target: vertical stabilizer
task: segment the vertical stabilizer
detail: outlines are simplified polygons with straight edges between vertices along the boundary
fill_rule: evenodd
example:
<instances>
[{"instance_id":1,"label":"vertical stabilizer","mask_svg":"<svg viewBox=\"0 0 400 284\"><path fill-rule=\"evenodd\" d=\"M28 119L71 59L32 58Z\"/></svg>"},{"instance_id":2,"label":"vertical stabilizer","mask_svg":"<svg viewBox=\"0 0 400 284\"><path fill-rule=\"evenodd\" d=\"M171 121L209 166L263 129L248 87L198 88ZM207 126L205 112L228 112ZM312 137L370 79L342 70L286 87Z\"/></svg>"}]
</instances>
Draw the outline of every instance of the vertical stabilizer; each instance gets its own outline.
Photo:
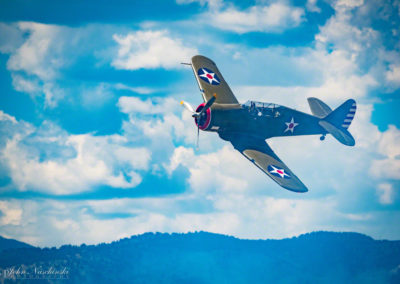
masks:
<instances>
[{"instance_id":1,"label":"vertical stabilizer","mask_svg":"<svg viewBox=\"0 0 400 284\"><path fill-rule=\"evenodd\" d=\"M355 115L356 109L356 103L353 99L349 99L325 117L320 120L319 123L320 125L340 142L345 145L351 146L355 146L355 140L347 129L350 125Z\"/></svg>"},{"instance_id":2,"label":"vertical stabilizer","mask_svg":"<svg viewBox=\"0 0 400 284\"><path fill-rule=\"evenodd\" d=\"M332 112L331 108L322 101L316 98L312 97L311 97L307 99L312 113L315 117L316 116L320 118L324 118L325 117Z\"/></svg>"}]
</instances>

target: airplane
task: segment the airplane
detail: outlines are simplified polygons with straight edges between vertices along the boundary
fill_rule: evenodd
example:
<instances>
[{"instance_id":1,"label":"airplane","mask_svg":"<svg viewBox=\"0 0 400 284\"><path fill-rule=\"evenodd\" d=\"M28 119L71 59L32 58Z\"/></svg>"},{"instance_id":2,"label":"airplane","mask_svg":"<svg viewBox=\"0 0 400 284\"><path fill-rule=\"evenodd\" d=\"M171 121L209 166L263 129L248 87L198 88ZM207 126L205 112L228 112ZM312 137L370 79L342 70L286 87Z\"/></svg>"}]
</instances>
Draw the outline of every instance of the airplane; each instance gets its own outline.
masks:
<instances>
[{"instance_id":1,"label":"airplane","mask_svg":"<svg viewBox=\"0 0 400 284\"><path fill-rule=\"evenodd\" d=\"M211 132L217 132L220 138L231 143L233 147L282 187L293 192L308 192L307 188L301 181L280 159L267 144L266 139L274 137L305 135L321 135L319 140L324 141L326 135L330 134L344 145L355 146L355 141L348 129L355 115L356 109L356 103L352 98L346 101L334 110L319 99L311 97L308 101L312 115L273 103L266 103L254 101L248 101L241 105L236 98L214 62L210 59L201 55L197 55L191 58L191 63L183 63L192 67L197 82L204 101L195 109L188 103L182 100L181 105L191 112L197 127L197 138L199 134L199 130Z\"/></svg>"}]
</instances>

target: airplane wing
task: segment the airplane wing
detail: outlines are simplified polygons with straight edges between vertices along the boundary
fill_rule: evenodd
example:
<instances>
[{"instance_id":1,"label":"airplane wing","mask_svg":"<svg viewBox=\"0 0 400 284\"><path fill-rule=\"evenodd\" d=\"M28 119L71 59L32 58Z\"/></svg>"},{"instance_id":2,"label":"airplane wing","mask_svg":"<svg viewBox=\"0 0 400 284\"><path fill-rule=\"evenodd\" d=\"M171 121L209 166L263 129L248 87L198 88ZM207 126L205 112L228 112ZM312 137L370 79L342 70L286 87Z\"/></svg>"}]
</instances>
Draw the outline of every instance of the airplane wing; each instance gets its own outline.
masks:
<instances>
[{"instance_id":1,"label":"airplane wing","mask_svg":"<svg viewBox=\"0 0 400 284\"><path fill-rule=\"evenodd\" d=\"M304 184L300 180L279 158L262 138L254 137L248 135L238 134L231 134L221 133L220 135L222 139L230 141L236 150L237 150L241 153L249 160L259 168L278 184L286 189L297 192L307 192L308 190Z\"/></svg>"},{"instance_id":2,"label":"airplane wing","mask_svg":"<svg viewBox=\"0 0 400 284\"><path fill-rule=\"evenodd\" d=\"M217 94L217 97L215 103L224 104L238 104L237 100L230 88L219 71L216 65L213 61L206 57L199 55L195 55L197 56L192 57L192 67L197 81L201 92L203 96L204 101L207 101L212 98L213 94Z\"/></svg>"}]
</instances>

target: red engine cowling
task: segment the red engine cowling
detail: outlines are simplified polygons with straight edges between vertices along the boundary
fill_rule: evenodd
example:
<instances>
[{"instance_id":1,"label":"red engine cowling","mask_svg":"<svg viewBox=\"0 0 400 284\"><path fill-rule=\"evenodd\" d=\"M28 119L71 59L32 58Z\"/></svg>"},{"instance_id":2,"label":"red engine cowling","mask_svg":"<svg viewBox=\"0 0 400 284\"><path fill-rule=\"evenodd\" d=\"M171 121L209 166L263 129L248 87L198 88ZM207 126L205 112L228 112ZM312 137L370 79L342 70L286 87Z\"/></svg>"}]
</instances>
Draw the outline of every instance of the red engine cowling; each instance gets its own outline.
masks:
<instances>
[{"instance_id":1,"label":"red engine cowling","mask_svg":"<svg viewBox=\"0 0 400 284\"><path fill-rule=\"evenodd\" d=\"M195 122L198 127L202 130L206 130L209 126L211 121L211 110L209 107L202 115L200 118L195 118ZM205 104L204 102L197 107L196 112L199 112L204 108Z\"/></svg>"}]
</instances>

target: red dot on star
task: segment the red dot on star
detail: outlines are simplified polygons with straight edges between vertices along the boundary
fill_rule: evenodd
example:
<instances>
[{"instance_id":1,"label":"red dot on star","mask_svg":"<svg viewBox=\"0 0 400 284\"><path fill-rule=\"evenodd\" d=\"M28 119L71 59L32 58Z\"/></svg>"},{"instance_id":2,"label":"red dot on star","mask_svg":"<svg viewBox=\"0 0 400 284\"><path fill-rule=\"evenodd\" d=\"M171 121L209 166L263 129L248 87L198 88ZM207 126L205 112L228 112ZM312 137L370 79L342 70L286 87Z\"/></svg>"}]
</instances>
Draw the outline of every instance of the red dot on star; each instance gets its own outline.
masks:
<instances>
[{"instance_id":1,"label":"red dot on star","mask_svg":"<svg viewBox=\"0 0 400 284\"><path fill-rule=\"evenodd\" d=\"M213 79L213 76L209 74L205 75L208 77L206 78Z\"/></svg>"},{"instance_id":2,"label":"red dot on star","mask_svg":"<svg viewBox=\"0 0 400 284\"><path fill-rule=\"evenodd\" d=\"M283 174L283 171L282 170L278 170L276 171L280 174Z\"/></svg>"}]
</instances>

